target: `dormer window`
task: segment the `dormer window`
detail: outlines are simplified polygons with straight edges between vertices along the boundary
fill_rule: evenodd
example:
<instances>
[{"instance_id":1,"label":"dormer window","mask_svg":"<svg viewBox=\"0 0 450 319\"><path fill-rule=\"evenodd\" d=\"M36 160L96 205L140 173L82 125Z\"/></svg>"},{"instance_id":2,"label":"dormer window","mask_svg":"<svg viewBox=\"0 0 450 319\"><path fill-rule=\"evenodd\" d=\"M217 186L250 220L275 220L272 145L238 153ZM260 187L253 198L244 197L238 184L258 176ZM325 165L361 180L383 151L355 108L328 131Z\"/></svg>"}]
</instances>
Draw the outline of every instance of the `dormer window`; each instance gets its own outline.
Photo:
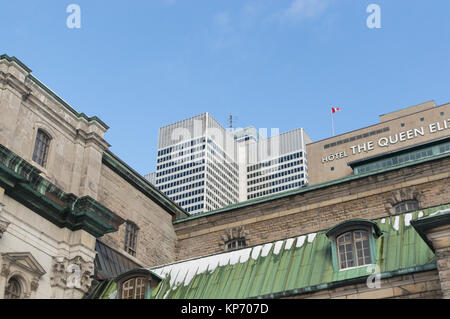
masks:
<instances>
[{"instance_id":1,"label":"dormer window","mask_svg":"<svg viewBox=\"0 0 450 319\"><path fill-rule=\"evenodd\" d=\"M147 269L139 268L141 269L137 269L131 270L122 274L116 278L117 285L118 289L118 293L116 298L125 299L145 299L150 298L155 291L159 284L163 280L158 275Z\"/></svg>"},{"instance_id":2,"label":"dormer window","mask_svg":"<svg viewBox=\"0 0 450 319\"><path fill-rule=\"evenodd\" d=\"M339 258L339 264L341 269L369 264L371 264L371 258L369 236L367 231L363 230L357 230L344 233L337 238L337 243Z\"/></svg>"},{"instance_id":3,"label":"dormer window","mask_svg":"<svg viewBox=\"0 0 450 319\"><path fill-rule=\"evenodd\" d=\"M382 235L381 231L376 223L372 221L360 219L355 219L343 222L333 227L325 233L331 242L332 260L335 271L372 264L376 263L376 238Z\"/></svg>"},{"instance_id":4,"label":"dormer window","mask_svg":"<svg viewBox=\"0 0 450 319\"><path fill-rule=\"evenodd\" d=\"M137 277L128 280L123 283L122 290L122 299L144 299L145 295L145 291L147 278L141 277Z\"/></svg>"},{"instance_id":5,"label":"dormer window","mask_svg":"<svg viewBox=\"0 0 450 319\"><path fill-rule=\"evenodd\" d=\"M51 137L46 133L42 130L40 128L37 132L32 160L38 164L44 168L47 162L49 147L51 139Z\"/></svg>"},{"instance_id":6,"label":"dormer window","mask_svg":"<svg viewBox=\"0 0 450 319\"><path fill-rule=\"evenodd\" d=\"M414 211L419 209L419 205L417 200L407 200L396 204L394 207L396 215L397 214L403 213L411 211Z\"/></svg>"}]
</instances>

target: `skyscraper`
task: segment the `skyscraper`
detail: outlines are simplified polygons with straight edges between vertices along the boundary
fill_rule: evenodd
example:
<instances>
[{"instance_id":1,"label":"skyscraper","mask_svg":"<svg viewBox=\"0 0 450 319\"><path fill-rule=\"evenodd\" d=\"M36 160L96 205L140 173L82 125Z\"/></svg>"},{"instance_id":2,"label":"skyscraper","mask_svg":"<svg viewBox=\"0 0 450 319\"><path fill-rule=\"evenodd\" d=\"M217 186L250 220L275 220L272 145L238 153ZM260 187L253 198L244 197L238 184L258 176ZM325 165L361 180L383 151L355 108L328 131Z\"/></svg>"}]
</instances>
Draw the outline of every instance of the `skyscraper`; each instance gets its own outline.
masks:
<instances>
[{"instance_id":1,"label":"skyscraper","mask_svg":"<svg viewBox=\"0 0 450 319\"><path fill-rule=\"evenodd\" d=\"M254 126L236 130L223 128L208 112L200 115L160 128L159 133L157 165L156 172L149 174L145 177L169 197L191 214L195 214L221 208L242 201L255 198L305 185L307 181L307 176L305 144L312 141L302 128L265 138Z\"/></svg>"}]
</instances>

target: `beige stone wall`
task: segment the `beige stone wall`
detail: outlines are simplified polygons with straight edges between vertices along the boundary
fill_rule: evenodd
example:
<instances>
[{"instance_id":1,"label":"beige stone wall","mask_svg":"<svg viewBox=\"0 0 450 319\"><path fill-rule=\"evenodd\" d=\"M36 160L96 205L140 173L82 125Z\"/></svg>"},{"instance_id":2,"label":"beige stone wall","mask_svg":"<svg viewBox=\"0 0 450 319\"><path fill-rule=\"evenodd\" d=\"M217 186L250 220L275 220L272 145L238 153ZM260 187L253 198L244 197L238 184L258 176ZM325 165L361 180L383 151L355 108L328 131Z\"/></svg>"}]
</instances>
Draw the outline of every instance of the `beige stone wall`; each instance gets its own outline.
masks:
<instances>
[{"instance_id":1,"label":"beige stone wall","mask_svg":"<svg viewBox=\"0 0 450 319\"><path fill-rule=\"evenodd\" d=\"M229 229L242 226L246 234L246 244L251 246L330 228L342 221L354 218L360 218L371 219L384 217L392 213L392 203L414 198L418 199L420 207L427 207L450 203L450 158L445 158L401 169L342 183L279 199L236 209L174 224L178 239L177 260L206 255L223 251L223 237Z\"/></svg>"},{"instance_id":2,"label":"beige stone wall","mask_svg":"<svg viewBox=\"0 0 450 319\"><path fill-rule=\"evenodd\" d=\"M315 293L303 294L286 298L287 299L437 299L442 297L439 281L437 270L408 275L398 276L392 278L380 280L380 288L368 288L367 284L348 285L339 288L323 290Z\"/></svg>"},{"instance_id":3,"label":"beige stone wall","mask_svg":"<svg viewBox=\"0 0 450 319\"><path fill-rule=\"evenodd\" d=\"M21 278L23 298L40 299L61 298L82 298L91 283L91 277L94 273L95 243L95 237L82 230L72 231L66 228L60 228L8 196L0 196L0 220L6 221L8 225L0 240L0 299L3 299L6 284L11 277L15 275ZM12 265L5 268L7 261L2 258L2 253L30 253L44 270L45 274L40 277L17 265ZM73 287L68 284L70 273L68 267L73 263L72 273L79 266L80 276L76 278ZM35 285L31 282L35 279Z\"/></svg>"},{"instance_id":4,"label":"beige stone wall","mask_svg":"<svg viewBox=\"0 0 450 319\"><path fill-rule=\"evenodd\" d=\"M423 111L424 107L412 107L413 111L420 110L411 114L411 110L406 109L397 114L395 112L391 117L383 118L384 122L327 139L312 143L307 145L306 148L308 159L308 167L309 185L313 185L349 176L353 174L353 170L347 164L351 162L382 154L386 154L401 149L441 138L450 136L450 104L448 104L436 107L429 103L423 105L429 108ZM354 137L382 129L389 126L389 131L341 144L325 149L325 145L345 139ZM400 142L384 147L380 147L377 143L380 138L388 138L405 131L405 141ZM421 128L423 126L424 136L417 134L417 137L408 139L406 133L407 131ZM324 161L322 160L331 154L337 157L344 157L331 161ZM359 153L357 148L354 149L356 153L354 156L351 147L361 145L361 152ZM369 150L368 142L373 141L373 150ZM447 121L448 128L444 129L444 121ZM439 123L439 127L443 130L438 131L438 127L433 123ZM430 133L430 124L432 124L432 130L437 132ZM364 142L366 145L366 151L362 151ZM351 116L343 113L338 116ZM401 119L396 117L402 115Z\"/></svg>"},{"instance_id":5,"label":"beige stone wall","mask_svg":"<svg viewBox=\"0 0 450 319\"><path fill-rule=\"evenodd\" d=\"M97 195L97 186L99 182L102 152L109 146L103 139L106 128L95 121L89 122L85 119L76 115L60 102L29 78L24 78L29 74L14 62L1 59L0 64L0 143L42 171L43 176L66 192L81 196L88 195L96 199ZM32 159L36 136L39 128L45 131L52 137L47 164L43 167L33 162Z\"/></svg>"},{"instance_id":6,"label":"beige stone wall","mask_svg":"<svg viewBox=\"0 0 450 319\"><path fill-rule=\"evenodd\" d=\"M129 220L137 224L140 229L138 233L138 239L136 256L140 264L147 267L158 265L170 262L175 260L175 247L177 238L172 225L172 216L150 199L127 182L108 167L104 165L102 167L98 201L124 219ZM123 224L117 232L105 236L101 239L128 256L124 251L125 235L125 224Z\"/></svg>"}]
</instances>

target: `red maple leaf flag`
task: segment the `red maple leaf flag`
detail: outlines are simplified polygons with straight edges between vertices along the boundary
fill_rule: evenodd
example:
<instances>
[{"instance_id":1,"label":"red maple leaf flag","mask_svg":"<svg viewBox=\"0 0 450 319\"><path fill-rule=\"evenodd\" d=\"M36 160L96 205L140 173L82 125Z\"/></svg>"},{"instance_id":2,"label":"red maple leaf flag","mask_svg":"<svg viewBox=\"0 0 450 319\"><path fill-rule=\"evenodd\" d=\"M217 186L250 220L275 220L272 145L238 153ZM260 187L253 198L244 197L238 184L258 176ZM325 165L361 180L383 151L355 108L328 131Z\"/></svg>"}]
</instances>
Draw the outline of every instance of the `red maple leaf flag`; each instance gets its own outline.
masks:
<instances>
[{"instance_id":1,"label":"red maple leaf flag","mask_svg":"<svg viewBox=\"0 0 450 319\"><path fill-rule=\"evenodd\" d=\"M338 107L331 107L332 114L333 114L337 111L341 111L342 110Z\"/></svg>"}]
</instances>

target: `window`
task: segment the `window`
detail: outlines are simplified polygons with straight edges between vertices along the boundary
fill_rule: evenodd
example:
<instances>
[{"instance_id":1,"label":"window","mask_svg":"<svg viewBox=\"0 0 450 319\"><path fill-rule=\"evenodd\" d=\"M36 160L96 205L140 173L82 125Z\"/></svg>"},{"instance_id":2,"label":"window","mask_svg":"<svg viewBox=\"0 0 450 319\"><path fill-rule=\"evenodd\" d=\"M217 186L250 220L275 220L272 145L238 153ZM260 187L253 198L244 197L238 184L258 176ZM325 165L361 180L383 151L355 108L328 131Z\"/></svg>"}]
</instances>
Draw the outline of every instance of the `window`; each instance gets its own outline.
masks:
<instances>
[{"instance_id":1,"label":"window","mask_svg":"<svg viewBox=\"0 0 450 319\"><path fill-rule=\"evenodd\" d=\"M34 150L32 158L32 160L38 164L43 167L45 167L47 160L49 147L51 138L50 137L50 136L43 131L39 129L37 133Z\"/></svg>"},{"instance_id":2,"label":"window","mask_svg":"<svg viewBox=\"0 0 450 319\"><path fill-rule=\"evenodd\" d=\"M400 213L404 213L410 211L418 210L419 208L418 201L416 200L408 200L397 204L394 206L396 215L397 214Z\"/></svg>"},{"instance_id":3,"label":"window","mask_svg":"<svg viewBox=\"0 0 450 319\"><path fill-rule=\"evenodd\" d=\"M122 299L144 299L145 297L146 285L147 278L143 277L137 277L128 280L123 283L122 288Z\"/></svg>"},{"instance_id":4,"label":"window","mask_svg":"<svg viewBox=\"0 0 450 319\"><path fill-rule=\"evenodd\" d=\"M130 221L126 221L125 238L125 251L131 255L135 257L136 256L136 252L137 236L138 229L137 225Z\"/></svg>"},{"instance_id":5,"label":"window","mask_svg":"<svg viewBox=\"0 0 450 319\"><path fill-rule=\"evenodd\" d=\"M16 277L11 277L8 282L6 287L5 292L4 298L7 299L20 299L21 297L22 292L21 285L19 281Z\"/></svg>"},{"instance_id":6,"label":"window","mask_svg":"<svg viewBox=\"0 0 450 319\"><path fill-rule=\"evenodd\" d=\"M371 256L369 238L368 232L364 230L357 230L341 234L337 239L339 262L340 269L365 265L367 264L371 264Z\"/></svg>"},{"instance_id":7,"label":"window","mask_svg":"<svg viewBox=\"0 0 450 319\"><path fill-rule=\"evenodd\" d=\"M241 237L243 238L238 238L230 240L227 242L226 242L225 246L226 250L233 250L242 248L246 246L245 242L245 238Z\"/></svg>"}]
</instances>

